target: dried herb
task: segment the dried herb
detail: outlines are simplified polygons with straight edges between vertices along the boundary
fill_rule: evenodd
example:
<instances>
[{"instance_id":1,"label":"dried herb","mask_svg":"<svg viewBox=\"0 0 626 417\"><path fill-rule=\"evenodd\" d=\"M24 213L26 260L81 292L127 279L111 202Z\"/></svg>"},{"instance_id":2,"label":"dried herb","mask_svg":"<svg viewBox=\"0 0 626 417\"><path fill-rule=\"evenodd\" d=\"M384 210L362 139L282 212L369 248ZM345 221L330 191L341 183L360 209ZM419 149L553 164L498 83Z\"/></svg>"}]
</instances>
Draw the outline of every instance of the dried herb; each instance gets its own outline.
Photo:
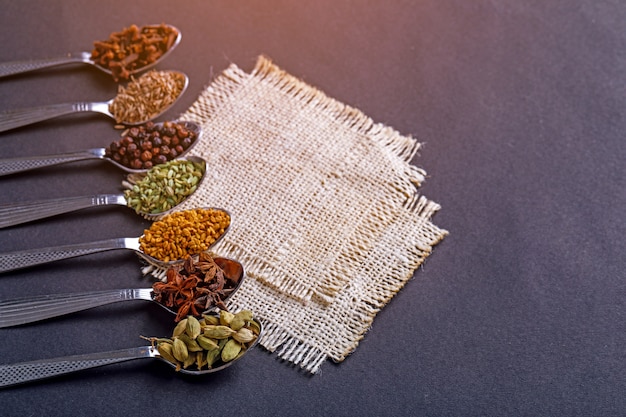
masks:
<instances>
[{"instance_id":1,"label":"dried herb","mask_svg":"<svg viewBox=\"0 0 626 417\"><path fill-rule=\"evenodd\" d=\"M176 322L178 322L188 315L200 316L203 312L216 307L227 311L224 301L237 287L243 277L243 269L239 263L223 258L213 258L205 253L201 253L196 262L189 256L185 261L182 267L172 267L168 269L165 282L157 282L153 284L153 296L156 301L177 311Z\"/></svg>"}]
</instances>

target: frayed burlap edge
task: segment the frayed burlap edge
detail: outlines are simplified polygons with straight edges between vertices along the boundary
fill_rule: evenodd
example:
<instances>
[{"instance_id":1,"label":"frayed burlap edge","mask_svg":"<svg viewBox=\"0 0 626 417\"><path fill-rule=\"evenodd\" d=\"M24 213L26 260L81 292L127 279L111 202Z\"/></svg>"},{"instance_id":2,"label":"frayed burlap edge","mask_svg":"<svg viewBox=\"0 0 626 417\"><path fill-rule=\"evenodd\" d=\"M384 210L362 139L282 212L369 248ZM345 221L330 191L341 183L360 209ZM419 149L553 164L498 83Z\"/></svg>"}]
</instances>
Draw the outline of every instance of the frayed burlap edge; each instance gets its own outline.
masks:
<instances>
[{"instance_id":1,"label":"frayed burlap edge","mask_svg":"<svg viewBox=\"0 0 626 417\"><path fill-rule=\"evenodd\" d=\"M280 293L256 280L251 280L239 290L227 304L235 311L252 307L265 326L265 332L259 343L267 350L275 353L277 357L313 374L317 374L326 360L330 359L338 363L343 361L355 350L370 328L377 314L412 277L416 270L432 252L432 248L449 233L426 220L439 209L438 205L421 196L403 210L395 223L373 249L373 255L364 263L353 281L340 293L332 304L326 306L316 303L303 306L295 300ZM407 244L402 251L389 251L389 243L399 236L406 240Z\"/></svg>"}]
</instances>

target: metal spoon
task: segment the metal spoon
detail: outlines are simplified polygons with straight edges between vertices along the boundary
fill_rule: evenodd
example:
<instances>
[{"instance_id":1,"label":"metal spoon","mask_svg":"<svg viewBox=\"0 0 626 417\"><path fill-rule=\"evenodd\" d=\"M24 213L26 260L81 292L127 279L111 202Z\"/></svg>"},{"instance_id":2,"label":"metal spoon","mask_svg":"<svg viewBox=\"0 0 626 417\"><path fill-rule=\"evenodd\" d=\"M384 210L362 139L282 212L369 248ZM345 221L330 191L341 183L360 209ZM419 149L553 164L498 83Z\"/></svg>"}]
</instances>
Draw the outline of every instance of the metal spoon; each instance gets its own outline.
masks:
<instances>
[{"instance_id":1,"label":"metal spoon","mask_svg":"<svg viewBox=\"0 0 626 417\"><path fill-rule=\"evenodd\" d=\"M83 112L95 112L104 114L115 120L115 118L110 110L110 105L115 101L116 97L106 102L80 102L56 104L29 108L6 111L0 113L0 132L2 132L69 114ZM145 120L130 122L132 121L122 121L119 123L130 126L139 125L145 123L158 117L169 109L184 93L189 83L187 75L179 72L185 79L184 85L180 93L173 102L159 113L152 116Z\"/></svg>"},{"instance_id":2,"label":"metal spoon","mask_svg":"<svg viewBox=\"0 0 626 417\"><path fill-rule=\"evenodd\" d=\"M134 251L149 264L165 269L184 262L184 259L167 262L162 261L146 254L141 251L139 241L140 237L129 237L127 238L116 238L99 241L25 250L0 254L0 272L6 272L47 263L60 260L112 250L123 249L129 249ZM220 240L227 233L228 227L224 232L213 244ZM230 216L227 210L217 209L225 212Z\"/></svg>"},{"instance_id":3,"label":"metal spoon","mask_svg":"<svg viewBox=\"0 0 626 417\"><path fill-rule=\"evenodd\" d=\"M63 294L54 294L0 301L0 328L16 326L56 317L122 301L139 300L152 301L176 316L176 311L155 300L152 288L138 288L134 289L122 289ZM231 280L237 283L221 301L225 301L233 295L241 285L245 278L243 267L241 263L231 259L217 257L213 259L217 265L224 270L225 275Z\"/></svg>"},{"instance_id":4,"label":"metal spoon","mask_svg":"<svg viewBox=\"0 0 626 417\"><path fill-rule=\"evenodd\" d=\"M126 349L81 355L76 355L44 360L40 360L6 365L0 365L0 387L7 387L66 374L78 371L136 359L155 358L162 360L173 368L176 366L160 356L156 347L150 346L142 346ZM201 375L220 371L232 365L243 357L248 352L257 345L259 340L263 334L263 325L259 320L253 319L258 325L260 332L253 343L247 348L244 354L233 360L216 367L199 371L187 369L179 369L178 372L191 375Z\"/></svg>"},{"instance_id":5,"label":"metal spoon","mask_svg":"<svg viewBox=\"0 0 626 417\"><path fill-rule=\"evenodd\" d=\"M53 155L11 158L5 159L0 159L0 176L6 175L72 162L90 159L99 159L107 161L127 172L132 173L140 173L147 172L147 169L133 169L121 164L110 157L105 155L105 148L94 148L85 150L74 152ZM198 141L202 131L201 126L193 122L187 121L175 121L196 134L196 140L182 153L176 158L179 159L185 156L195 145ZM162 126L164 122L155 123L156 126Z\"/></svg>"},{"instance_id":6,"label":"metal spoon","mask_svg":"<svg viewBox=\"0 0 626 417\"><path fill-rule=\"evenodd\" d=\"M68 64L77 63L82 63L91 65L108 74L112 75L112 71L96 63L91 57L91 52L81 52L79 53L71 53L63 57L32 60L16 61L4 63L0 63L0 78L8 76L32 71L47 68ZM181 41L182 37L180 30L173 26L167 25L178 34L173 43L166 52L161 55L156 61L148 65L129 71L132 75L149 69L153 67L171 53ZM158 27L162 25L147 25L143 28Z\"/></svg>"},{"instance_id":7,"label":"metal spoon","mask_svg":"<svg viewBox=\"0 0 626 417\"><path fill-rule=\"evenodd\" d=\"M0 205L0 229L71 212L90 207L112 205L120 205L128 207L128 203L124 194L98 194L100 195L80 196L36 201L25 203L8 204ZM140 212L139 214L148 220L152 220L172 212L185 201L194 194L191 194L178 204L169 210L158 213L152 213ZM191 161L205 164L205 174L198 184L198 189L206 176L206 161L199 157L191 156L183 159Z\"/></svg>"}]
</instances>

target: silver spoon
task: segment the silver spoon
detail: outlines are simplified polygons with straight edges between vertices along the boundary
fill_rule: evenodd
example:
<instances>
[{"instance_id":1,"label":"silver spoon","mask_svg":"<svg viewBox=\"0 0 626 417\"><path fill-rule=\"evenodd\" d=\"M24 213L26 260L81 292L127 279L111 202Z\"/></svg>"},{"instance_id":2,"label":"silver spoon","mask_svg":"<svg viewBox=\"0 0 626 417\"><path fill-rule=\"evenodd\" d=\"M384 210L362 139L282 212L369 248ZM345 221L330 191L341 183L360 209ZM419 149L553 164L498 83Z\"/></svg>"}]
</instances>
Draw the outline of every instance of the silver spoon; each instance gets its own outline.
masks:
<instances>
[{"instance_id":1,"label":"silver spoon","mask_svg":"<svg viewBox=\"0 0 626 417\"><path fill-rule=\"evenodd\" d=\"M140 173L147 172L147 169L133 169L122 164L107 156L105 148L94 148L75 152L52 155L25 157L20 157L4 159L0 159L0 176L6 175L72 162L90 159L98 159L107 161L127 172L132 173ZM195 145L198 141L202 130L200 125L189 121L177 121L178 124L195 133L196 138L191 145L182 153L178 155L177 159L184 157ZM162 126L164 122L155 123L156 126Z\"/></svg>"},{"instance_id":2,"label":"silver spoon","mask_svg":"<svg viewBox=\"0 0 626 417\"><path fill-rule=\"evenodd\" d=\"M5 365L0 365L0 387L7 387L48 378L83 370L137 359L154 358L162 360L175 369L174 364L160 356L157 348L153 346L142 346L126 349L112 351L70 356ZM179 369L178 372L191 375L202 375L220 371L232 365L243 357L248 352L257 345L263 333L263 325L259 320L254 319L260 331L255 340L242 355L233 360L212 368L201 370Z\"/></svg>"},{"instance_id":3,"label":"silver spoon","mask_svg":"<svg viewBox=\"0 0 626 417\"><path fill-rule=\"evenodd\" d=\"M154 299L153 288L137 288L135 289L121 289L64 294L54 294L0 301L0 328L16 326L56 317L122 301L139 300L152 301L176 316L177 311L164 305ZM231 259L217 257L213 259L217 265L224 270L225 275L231 280L238 283L235 287L229 289L228 294L222 299L223 303L234 294L241 285L245 278L243 267L241 263Z\"/></svg>"},{"instance_id":4,"label":"silver spoon","mask_svg":"<svg viewBox=\"0 0 626 417\"><path fill-rule=\"evenodd\" d=\"M112 75L112 71L96 63L91 57L91 52L81 52L79 53L71 53L63 57L52 58L32 60L28 60L0 63L0 78L8 76L32 71L47 68L63 65L77 63L82 63L91 65L108 74ZM153 67L171 53L181 41L183 35L175 26L167 25L178 34L173 43L166 52L161 55L156 61L148 65L129 71L132 75L149 69ZM162 26L160 25L146 25L145 28Z\"/></svg>"},{"instance_id":5,"label":"silver spoon","mask_svg":"<svg viewBox=\"0 0 626 417\"><path fill-rule=\"evenodd\" d=\"M91 207L111 205L120 205L129 207L128 202L124 194L98 194L100 195L80 196L36 201L25 203L8 204L0 205L0 229L75 211ZM169 210L158 213L139 212L141 216L149 220L152 220L172 212L185 201L194 194L191 194L178 204ZM198 189L206 176L206 162L202 158L194 156L189 156L186 160L205 164L205 173L198 185Z\"/></svg>"},{"instance_id":6,"label":"silver spoon","mask_svg":"<svg viewBox=\"0 0 626 417\"><path fill-rule=\"evenodd\" d=\"M174 265L181 264L184 260L177 260L165 262L148 255L141 251L139 241L141 237L129 237L125 238L115 238L99 241L25 250L5 253L0 254L0 273L43 264L55 261L112 250L123 249L129 249L134 251L149 264L154 265L162 269L166 269ZM213 244L220 240L226 234L228 227L224 232ZM216 209L223 211L228 214L231 220L229 226L232 224L232 217L226 210Z\"/></svg>"},{"instance_id":7,"label":"silver spoon","mask_svg":"<svg viewBox=\"0 0 626 417\"><path fill-rule=\"evenodd\" d=\"M64 103L35 107L6 111L0 113L0 132L2 132L69 114L83 112L95 112L104 114L115 120L115 117L110 110L111 104L115 101L116 97L106 102L84 102ZM142 124L157 118L175 104L178 99L183 95L190 81L185 73L177 72L184 77L184 85L178 96L174 99L170 105L162 109L160 113L153 115L145 120L135 121L120 121L121 124L132 126Z\"/></svg>"}]
</instances>

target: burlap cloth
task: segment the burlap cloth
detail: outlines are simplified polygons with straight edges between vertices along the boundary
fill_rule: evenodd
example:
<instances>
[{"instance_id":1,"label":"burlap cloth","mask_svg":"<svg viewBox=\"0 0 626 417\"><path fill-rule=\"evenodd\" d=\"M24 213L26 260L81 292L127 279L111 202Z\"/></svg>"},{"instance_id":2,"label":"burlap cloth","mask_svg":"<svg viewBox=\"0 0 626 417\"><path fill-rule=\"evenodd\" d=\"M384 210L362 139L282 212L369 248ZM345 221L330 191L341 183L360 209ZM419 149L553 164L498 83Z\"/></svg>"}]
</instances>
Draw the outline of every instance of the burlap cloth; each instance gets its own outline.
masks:
<instances>
[{"instance_id":1,"label":"burlap cloth","mask_svg":"<svg viewBox=\"0 0 626 417\"><path fill-rule=\"evenodd\" d=\"M197 122L203 126L203 133L192 153L207 160L207 176L198 191L179 208L220 207L229 211L234 219L228 233L212 249L213 254L237 259L243 264L247 275L246 281L228 303L233 310L250 309L263 321L265 330L259 344L283 359L315 374L328 357L338 363L354 350L370 326L376 314L404 285L447 232L434 225L430 219L440 206L418 194L417 188L425 178L425 172L409 163L421 145L415 139L401 135L391 128L374 122L358 110L343 104L281 70L265 57L260 57L253 72L247 73L232 65L216 78L180 118Z\"/></svg>"}]
</instances>

